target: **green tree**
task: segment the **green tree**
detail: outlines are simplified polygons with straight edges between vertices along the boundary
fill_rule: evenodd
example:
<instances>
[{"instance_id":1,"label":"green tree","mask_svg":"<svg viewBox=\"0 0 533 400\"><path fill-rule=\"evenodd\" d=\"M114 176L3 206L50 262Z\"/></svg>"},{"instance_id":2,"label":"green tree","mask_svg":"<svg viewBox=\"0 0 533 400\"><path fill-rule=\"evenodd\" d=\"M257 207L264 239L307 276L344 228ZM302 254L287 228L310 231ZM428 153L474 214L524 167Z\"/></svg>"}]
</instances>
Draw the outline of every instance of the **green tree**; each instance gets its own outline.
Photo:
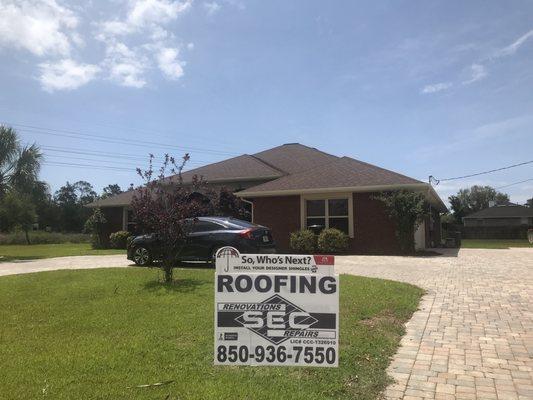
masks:
<instances>
[{"instance_id":1,"label":"green tree","mask_svg":"<svg viewBox=\"0 0 533 400\"><path fill-rule=\"evenodd\" d=\"M40 169L43 156L36 144L25 146L21 146L17 132L12 128L0 124L0 198L6 194L9 190L16 190L22 193L28 193L37 181L38 174Z\"/></svg>"},{"instance_id":2,"label":"green tree","mask_svg":"<svg viewBox=\"0 0 533 400\"><path fill-rule=\"evenodd\" d=\"M101 196L99 196L103 199L116 195L117 195L123 192L119 185L117 184L109 184L109 185L103 188L103 192Z\"/></svg>"},{"instance_id":3,"label":"green tree","mask_svg":"<svg viewBox=\"0 0 533 400\"><path fill-rule=\"evenodd\" d=\"M397 190L383 193L375 198L384 203L388 215L396 223L396 235L398 239L402 253L414 253L415 249L414 234L416 230L424 218L428 213L428 206L425 197L422 193L403 190Z\"/></svg>"},{"instance_id":4,"label":"green tree","mask_svg":"<svg viewBox=\"0 0 533 400\"><path fill-rule=\"evenodd\" d=\"M85 222L92 212L84 206L94 201L98 197L91 184L85 181L79 181L72 184L68 182L57 191L54 195L54 201L60 209L60 227L62 231L76 232L80 232L83 228Z\"/></svg>"},{"instance_id":5,"label":"green tree","mask_svg":"<svg viewBox=\"0 0 533 400\"><path fill-rule=\"evenodd\" d=\"M37 217L34 206L31 200L30 196L12 190L6 193L5 193L0 203L0 224L2 230L9 231L15 228L20 228L25 232L27 244L30 244L29 232L36 221Z\"/></svg>"},{"instance_id":6,"label":"green tree","mask_svg":"<svg viewBox=\"0 0 533 400\"><path fill-rule=\"evenodd\" d=\"M489 186L479 186L475 185L470 188L462 189L455 195L450 196L449 199L453 214L457 223L462 223L462 217L489 207L489 202L493 201L497 204L505 204L510 201L509 197L506 193L499 192L495 189Z\"/></svg>"}]
</instances>

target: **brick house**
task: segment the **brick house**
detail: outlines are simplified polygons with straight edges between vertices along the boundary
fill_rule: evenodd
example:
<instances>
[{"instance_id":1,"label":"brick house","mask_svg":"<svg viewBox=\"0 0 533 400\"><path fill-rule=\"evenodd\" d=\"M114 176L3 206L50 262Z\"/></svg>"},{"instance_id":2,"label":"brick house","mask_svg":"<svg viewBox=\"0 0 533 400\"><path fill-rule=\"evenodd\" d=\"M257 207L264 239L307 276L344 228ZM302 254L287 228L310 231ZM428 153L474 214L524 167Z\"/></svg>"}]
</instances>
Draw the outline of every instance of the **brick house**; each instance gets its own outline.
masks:
<instances>
[{"instance_id":1,"label":"brick house","mask_svg":"<svg viewBox=\"0 0 533 400\"><path fill-rule=\"evenodd\" d=\"M440 245L440 213L446 211L446 207L430 185L397 173L347 157L339 157L296 143L290 143L251 155L243 155L188 171L182 174L184 183L190 182L193 176L203 176L210 186L230 188L251 206L252 222L270 227L280 252L289 250L289 233L311 226L336 227L350 236L350 252L355 253L395 253L399 248L394 224L388 217L381 202L373 197L382 190L407 189L422 192L427 197L430 216L422 224L414 235L418 249ZM92 203L89 207L100 207L106 216L110 232L128 228L132 218L129 208L134 192L130 191Z\"/></svg>"},{"instance_id":2,"label":"brick house","mask_svg":"<svg viewBox=\"0 0 533 400\"><path fill-rule=\"evenodd\" d=\"M463 217L463 237L471 239L523 239L527 238L528 229L533 228L533 208L511 203L496 205L492 204L487 208Z\"/></svg>"}]
</instances>

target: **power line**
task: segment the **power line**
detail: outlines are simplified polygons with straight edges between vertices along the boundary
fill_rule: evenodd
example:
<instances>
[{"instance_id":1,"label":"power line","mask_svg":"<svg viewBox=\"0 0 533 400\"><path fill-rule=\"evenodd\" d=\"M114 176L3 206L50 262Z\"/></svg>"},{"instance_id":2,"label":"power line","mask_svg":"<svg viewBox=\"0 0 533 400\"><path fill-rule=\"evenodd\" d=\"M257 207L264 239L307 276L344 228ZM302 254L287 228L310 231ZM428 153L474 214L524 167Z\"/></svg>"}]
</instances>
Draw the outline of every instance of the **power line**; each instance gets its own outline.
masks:
<instances>
[{"instance_id":1,"label":"power line","mask_svg":"<svg viewBox=\"0 0 533 400\"><path fill-rule=\"evenodd\" d=\"M122 161L118 161L102 160L80 157L73 157L61 155L50 155L46 157L46 161L52 158L51 162L57 162L53 160L55 159L64 160L64 159L77 161L86 161L100 163L114 164L114 166L120 165L125 166L131 166L134 168L139 167L141 166L132 162Z\"/></svg>"},{"instance_id":2,"label":"power line","mask_svg":"<svg viewBox=\"0 0 533 400\"><path fill-rule=\"evenodd\" d=\"M502 186L495 188L496 189L500 189L505 188L519 184L531 181L533 181L533 178L529 178L531 179L528 179L516 182Z\"/></svg>"},{"instance_id":3,"label":"power line","mask_svg":"<svg viewBox=\"0 0 533 400\"><path fill-rule=\"evenodd\" d=\"M533 163L533 160L529 160L531 161L528 161L516 164L487 171L457 177L441 179L438 179L431 175L430 174L429 179L430 183L434 183L437 185L441 182L446 181L463 179L482 175L500 171L524 165Z\"/></svg>"},{"instance_id":4,"label":"power line","mask_svg":"<svg viewBox=\"0 0 533 400\"><path fill-rule=\"evenodd\" d=\"M128 155L120 153L110 153L91 151L83 151L76 149L72 149L56 147L46 146L39 146L44 150L46 155L48 152L57 153L62 153L80 155L87 155L95 157L104 158L110 158L114 160L121 159L132 161L137 161L140 163L148 163L148 157L132 155ZM188 161L187 164L203 165L208 162L195 160L196 161ZM57 154L52 154L49 156L58 157L72 158L74 157L55 155ZM89 159L89 161L99 161L101 160Z\"/></svg>"},{"instance_id":5,"label":"power line","mask_svg":"<svg viewBox=\"0 0 533 400\"><path fill-rule=\"evenodd\" d=\"M137 167L133 163L130 168L124 167L120 167L112 165L92 164L79 163L71 162L66 162L51 160L53 161L46 161L46 160L42 162L43 165L63 167L83 168L86 169L88 168L93 169L109 170L122 171L126 171L136 173ZM97 160L92 160L79 158L79 160L85 160L90 161L101 162L103 161Z\"/></svg>"},{"instance_id":6,"label":"power line","mask_svg":"<svg viewBox=\"0 0 533 400\"><path fill-rule=\"evenodd\" d=\"M90 133L86 133L70 130L57 129L42 127L31 125L11 123L3 120L1 123L23 128L20 130L32 133L41 134L64 137L86 140L90 140L103 142L137 146L146 148L147 145L166 149L173 148L182 151L195 151L199 153L202 153L218 155L239 155L239 153L225 151L185 146L179 146L156 142L135 139L117 138L111 138L104 136Z\"/></svg>"},{"instance_id":7,"label":"power line","mask_svg":"<svg viewBox=\"0 0 533 400\"><path fill-rule=\"evenodd\" d=\"M65 166L77 168L84 168L112 170L121 171L135 172L135 168L126 168L110 166L83 164L72 163L53 161L44 161L43 163L44 165L57 166Z\"/></svg>"}]
</instances>

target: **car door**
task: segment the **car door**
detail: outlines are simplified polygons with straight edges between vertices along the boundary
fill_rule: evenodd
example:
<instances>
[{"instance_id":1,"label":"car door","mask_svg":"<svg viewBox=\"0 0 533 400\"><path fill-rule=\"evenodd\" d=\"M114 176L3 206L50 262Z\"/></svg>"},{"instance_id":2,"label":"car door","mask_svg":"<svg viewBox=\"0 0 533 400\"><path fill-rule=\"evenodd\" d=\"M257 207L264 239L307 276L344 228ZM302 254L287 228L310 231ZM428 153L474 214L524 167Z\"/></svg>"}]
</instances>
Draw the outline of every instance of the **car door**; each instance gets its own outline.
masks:
<instances>
[{"instance_id":1,"label":"car door","mask_svg":"<svg viewBox=\"0 0 533 400\"><path fill-rule=\"evenodd\" d=\"M225 229L225 227L221 224L209 221L198 220L193 223L187 238L187 244L182 253L180 258L184 260L205 260L211 257L211 251L213 247L215 233Z\"/></svg>"}]
</instances>

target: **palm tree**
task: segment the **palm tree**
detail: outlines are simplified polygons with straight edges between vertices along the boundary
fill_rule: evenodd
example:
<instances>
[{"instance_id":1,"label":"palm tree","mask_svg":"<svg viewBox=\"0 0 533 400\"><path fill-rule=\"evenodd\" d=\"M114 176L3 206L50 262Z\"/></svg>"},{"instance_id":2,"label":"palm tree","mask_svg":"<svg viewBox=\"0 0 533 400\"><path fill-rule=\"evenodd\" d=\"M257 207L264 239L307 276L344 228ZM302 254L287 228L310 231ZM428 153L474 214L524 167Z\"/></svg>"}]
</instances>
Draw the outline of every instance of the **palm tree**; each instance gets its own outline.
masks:
<instances>
[{"instance_id":1,"label":"palm tree","mask_svg":"<svg viewBox=\"0 0 533 400\"><path fill-rule=\"evenodd\" d=\"M27 192L36 184L38 175L43 157L39 147L35 144L24 146L21 145L17 132L11 127L0 125L0 197L1 199L8 190L15 190L23 192Z\"/></svg>"}]
</instances>

